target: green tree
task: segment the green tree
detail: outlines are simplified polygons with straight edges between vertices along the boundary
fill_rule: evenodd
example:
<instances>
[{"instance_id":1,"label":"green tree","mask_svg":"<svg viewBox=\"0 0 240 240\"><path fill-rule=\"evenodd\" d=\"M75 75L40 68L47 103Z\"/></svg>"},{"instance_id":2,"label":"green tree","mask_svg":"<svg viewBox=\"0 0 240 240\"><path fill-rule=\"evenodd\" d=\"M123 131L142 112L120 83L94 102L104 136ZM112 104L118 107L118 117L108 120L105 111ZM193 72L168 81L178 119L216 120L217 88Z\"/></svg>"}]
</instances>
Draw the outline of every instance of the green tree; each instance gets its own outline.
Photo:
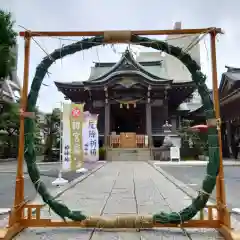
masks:
<instances>
[{"instance_id":1,"label":"green tree","mask_svg":"<svg viewBox=\"0 0 240 240\"><path fill-rule=\"evenodd\" d=\"M44 138L44 135L42 127L43 124L42 123L41 113L38 109L38 107L35 111L36 115L35 120L35 133L34 133L36 149L36 154L39 155L43 155L44 146L43 142Z\"/></svg>"},{"instance_id":2,"label":"green tree","mask_svg":"<svg viewBox=\"0 0 240 240\"><path fill-rule=\"evenodd\" d=\"M7 101L4 105L2 113L0 115L0 143L2 151L3 157L7 158L14 157L16 156L17 152L18 143L19 129L20 122L19 119L19 104L7 103Z\"/></svg>"},{"instance_id":3,"label":"green tree","mask_svg":"<svg viewBox=\"0 0 240 240\"><path fill-rule=\"evenodd\" d=\"M13 27L15 22L14 22L12 18L12 14L10 12L6 12L2 10L0 10L0 79L4 79L10 74L11 70L12 67L15 66L15 59L16 57L12 50L12 49L16 44L16 38L17 34L14 30Z\"/></svg>"},{"instance_id":4,"label":"green tree","mask_svg":"<svg viewBox=\"0 0 240 240\"><path fill-rule=\"evenodd\" d=\"M13 103L5 102L1 113L0 114L0 147L2 151L3 157L8 158L9 158L17 156L18 148L19 133L20 125L20 104L18 103ZM35 121L35 134L34 132L35 140L35 144L38 145L39 143L40 134L40 129L36 118ZM37 110L36 108L35 115L37 115Z\"/></svg>"},{"instance_id":5,"label":"green tree","mask_svg":"<svg viewBox=\"0 0 240 240\"><path fill-rule=\"evenodd\" d=\"M55 158L59 159L59 155L54 153L59 152L60 144L59 145L60 139L60 110L56 108L50 114L46 114L45 119L44 127L44 131L46 135L45 150L45 161L53 161L57 159ZM57 148L55 152L54 148Z\"/></svg>"},{"instance_id":6,"label":"green tree","mask_svg":"<svg viewBox=\"0 0 240 240\"><path fill-rule=\"evenodd\" d=\"M181 137L182 141L182 149L181 149L183 157L192 159L196 158L200 155L208 155L208 148L207 133L203 132L194 131L190 129L192 125L193 121L191 120L184 120L181 125L181 128L179 129L179 133Z\"/></svg>"}]
</instances>

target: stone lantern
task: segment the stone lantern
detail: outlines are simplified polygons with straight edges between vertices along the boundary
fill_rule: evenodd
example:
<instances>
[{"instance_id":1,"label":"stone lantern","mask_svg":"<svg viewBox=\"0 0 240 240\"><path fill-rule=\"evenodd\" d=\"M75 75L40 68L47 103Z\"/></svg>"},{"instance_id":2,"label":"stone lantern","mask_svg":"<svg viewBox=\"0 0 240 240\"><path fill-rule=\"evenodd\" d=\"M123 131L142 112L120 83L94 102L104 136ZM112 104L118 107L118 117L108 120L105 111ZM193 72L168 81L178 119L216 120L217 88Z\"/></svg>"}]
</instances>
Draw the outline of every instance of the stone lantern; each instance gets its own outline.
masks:
<instances>
[{"instance_id":1,"label":"stone lantern","mask_svg":"<svg viewBox=\"0 0 240 240\"><path fill-rule=\"evenodd\" d=\"M171 134L172 130L172 125L168 123L168 122L167 120L163 126L162 125L163 131L165 135L163 143L164 144L160 147L162 151L161 156L161 157L163 161L167 161L170 160L170 148L173 146L170 134Z\"/></svg>"},{"instance_id":2,"label":"stone lantern","mask_svg":"<svg viewBox=\"0 0 240 240\"><path fill-rule=\"evenodd\" d=\"M166 121L164 125L162 127L165 134L166 134L164 138L163 145L164 146L171 147L173 145L172 142L170 134L172 133L172 125L167 122L169 121Z\"/></svg>"},{"instance_id":3,"label":"stone lantern","mask_svg":"<svg viewBox=\"0 0 240 240\"><path fill-rule=\"evenodd\" d=\"M167 120L163 126L162 126L164 133L171 133L172 131L172 125L168 123L168 122Z\"/></svg>"}]
</instances>

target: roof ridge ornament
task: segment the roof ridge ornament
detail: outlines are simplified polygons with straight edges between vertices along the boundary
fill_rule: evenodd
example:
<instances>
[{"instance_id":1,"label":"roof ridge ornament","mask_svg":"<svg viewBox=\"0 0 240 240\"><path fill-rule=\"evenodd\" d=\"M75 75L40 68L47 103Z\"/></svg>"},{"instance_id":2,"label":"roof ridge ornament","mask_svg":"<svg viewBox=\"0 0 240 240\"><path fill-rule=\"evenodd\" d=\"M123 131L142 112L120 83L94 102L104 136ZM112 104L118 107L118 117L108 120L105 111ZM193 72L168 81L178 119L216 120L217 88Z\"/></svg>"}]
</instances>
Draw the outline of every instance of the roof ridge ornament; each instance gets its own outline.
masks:
<instances>
[{"instance_id":1,"label":"roof ridge ornament","mask_svg":"<svg viewBox=\"0 0 240 240\"><path fill-rule=\"evenodd\" d=\"M240 71L240 68L234 67L229 66L225 65L225 68L227 68L227 71L230 72L236 71Z\"/></svg>"}]
</instances>

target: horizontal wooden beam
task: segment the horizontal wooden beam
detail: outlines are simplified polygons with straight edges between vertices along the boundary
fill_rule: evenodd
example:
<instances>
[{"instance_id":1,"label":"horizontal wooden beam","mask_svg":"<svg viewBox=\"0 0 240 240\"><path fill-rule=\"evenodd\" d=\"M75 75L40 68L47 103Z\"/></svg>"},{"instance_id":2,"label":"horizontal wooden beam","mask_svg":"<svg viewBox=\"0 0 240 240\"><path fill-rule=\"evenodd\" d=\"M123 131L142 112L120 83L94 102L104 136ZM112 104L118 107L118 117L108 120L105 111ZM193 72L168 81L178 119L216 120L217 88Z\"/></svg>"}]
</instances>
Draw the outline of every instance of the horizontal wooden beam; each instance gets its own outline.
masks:
<instances>
[{"instance_id":1,"label":"horizontal wooden beam","mask_svg":"<svg viewBox=\"0 0 240 240\"><path fill-rule=\"evenodd\" d=\"M22 31L18 34L22 37L71 37L75 37L80 36L78 37L84 36L82 37L93 36L105 36L103 35L107 33L105 32L116 32L114 33L121 32L127 32L125 31L74 31L32 31L28 30L30 31ZM222 33L224 32L220 28L216 28L212 27L212 28L189 29L178 29L158 30L138 30L130 31L132 35L172 35L191 34L200 34L213 32L218 33Z\"/></svg>"}]
</instances>

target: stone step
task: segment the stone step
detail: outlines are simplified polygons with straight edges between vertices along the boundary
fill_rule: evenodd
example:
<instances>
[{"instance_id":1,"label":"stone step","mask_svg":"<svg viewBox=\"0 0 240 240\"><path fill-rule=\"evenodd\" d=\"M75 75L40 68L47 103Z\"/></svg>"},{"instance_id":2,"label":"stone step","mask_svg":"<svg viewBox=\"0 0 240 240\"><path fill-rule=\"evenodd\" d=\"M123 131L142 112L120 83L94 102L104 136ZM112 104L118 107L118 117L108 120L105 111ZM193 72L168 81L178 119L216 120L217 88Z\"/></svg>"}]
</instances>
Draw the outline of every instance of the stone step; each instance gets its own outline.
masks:
<instances>
[{"instance_id":1,"label":"stone step","mask_svg":"<svg viewBox=\"0 0 240 240\"><path fill-rule=\"evenodd\" d=\"M148 149L126 149L119 148L115 149L108 149L107 152L107 160L112 161L146 161L150 160L150 150Z\"/></svg>"}]
</instances>

